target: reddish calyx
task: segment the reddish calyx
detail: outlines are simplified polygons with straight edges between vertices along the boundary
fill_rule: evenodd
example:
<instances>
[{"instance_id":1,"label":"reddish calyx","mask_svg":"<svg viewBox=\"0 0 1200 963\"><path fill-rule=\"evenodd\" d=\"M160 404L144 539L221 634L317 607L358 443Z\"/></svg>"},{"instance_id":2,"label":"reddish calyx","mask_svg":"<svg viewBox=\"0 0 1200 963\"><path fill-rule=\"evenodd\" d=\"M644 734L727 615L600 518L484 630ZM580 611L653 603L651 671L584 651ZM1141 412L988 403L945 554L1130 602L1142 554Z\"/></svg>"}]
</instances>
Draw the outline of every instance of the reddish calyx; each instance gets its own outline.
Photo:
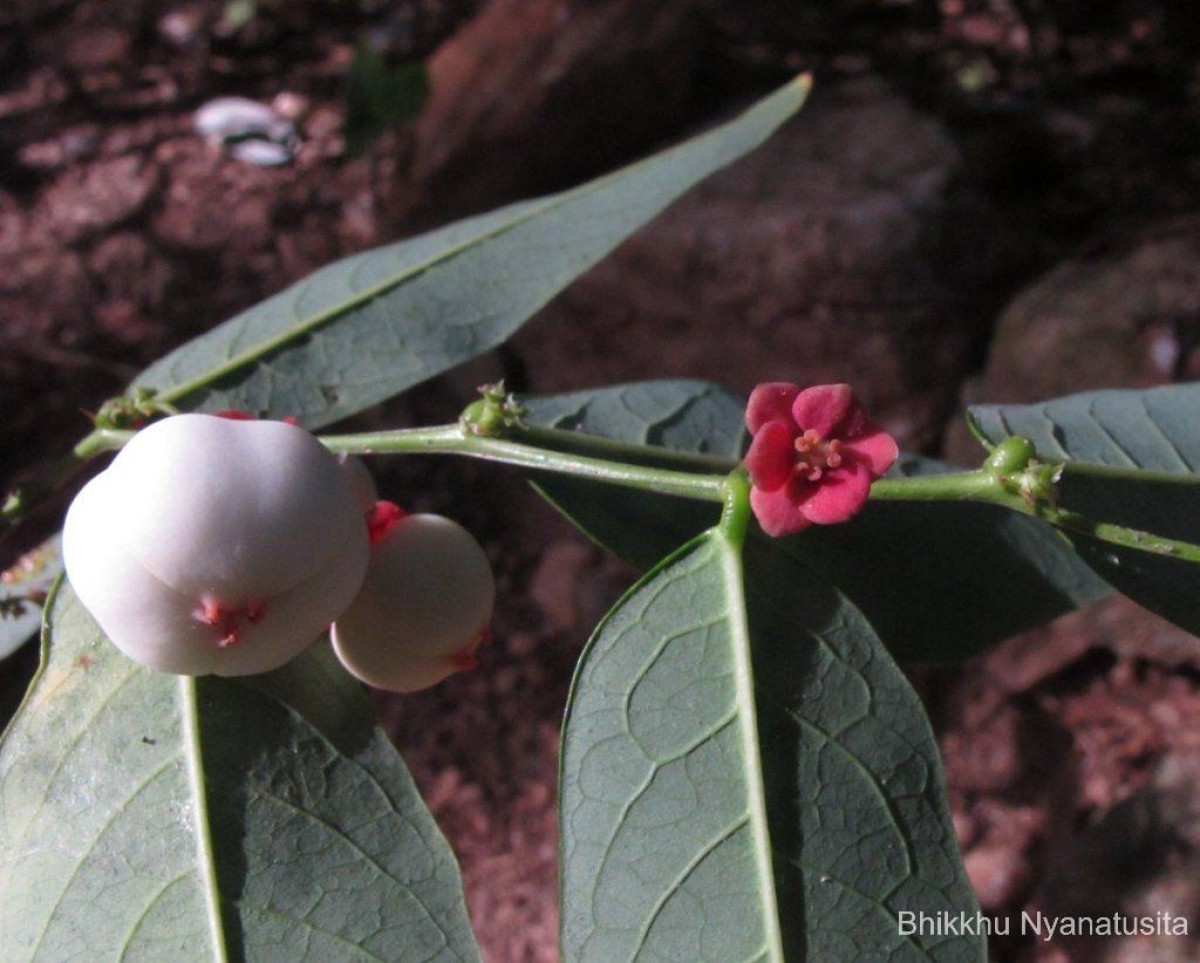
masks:
<instances>
[{"instance_id":1,"label":"reddish calyx","mask_svg":"<svg viewBox=\"0 0 1200 963\"><path fill-rule=\"evenodd\" d=\"M224 409L214 413L215 417L223 418L227 420L242 421L254 421L261 420L256 416L246 411L235 409ZM294 426L299 426L299 421L297 417L293 415L289 415L279 419L282 423Z\"/></svg>"},{"instance_id":2,"label":"reddish calyx","mask_svg":"<svg viewBox=\"0 0 1200 963\"><path fill-rule=\"evenodd\" d=\"M374 545L379 543L395 526L402 519L408 514L398 505L392 502L380 500L376 502L366 516L370 544Z\"/></svg>"},{"instance_id":3,"label":"reddish calyx","mask_svg":"<svg viewBox=\"0 0 1200 963\"><path fill-rule=\"evenodd\" d=\"M473 640L452 653L448 658L455 671L470 671L476 669L480 663L476 654L479 647L491 644L494 640L494 634L491 626L487 625L482 628Z\"/></svg>"},{"instance_id":4,"label":"reddish calyx","mask_svg":"<svg viewBox=\"0 0 1200 963\"><path fill-rule=\"evenodd\" d=\"M449 659L456 671L470 671L478 667L478 659L474 651L469 647L465 647L450 655Z\"/></svg>"},{"instance_id":5,"label":"reddish calyx","mask_svg":"<svg viewBox=\"0 0 1200 963\"><path fill-rule=\"evenodd\" d=\"M259 600L251 600L238 607L230 607L211 596L205 595L200 600L200 604L192 615L197 621L214 629L218 638L217 645L221 648L228 648L241 644L244 628L243 623L256 624L266 617L265 605Z\"/></svg>"}]
</instances>

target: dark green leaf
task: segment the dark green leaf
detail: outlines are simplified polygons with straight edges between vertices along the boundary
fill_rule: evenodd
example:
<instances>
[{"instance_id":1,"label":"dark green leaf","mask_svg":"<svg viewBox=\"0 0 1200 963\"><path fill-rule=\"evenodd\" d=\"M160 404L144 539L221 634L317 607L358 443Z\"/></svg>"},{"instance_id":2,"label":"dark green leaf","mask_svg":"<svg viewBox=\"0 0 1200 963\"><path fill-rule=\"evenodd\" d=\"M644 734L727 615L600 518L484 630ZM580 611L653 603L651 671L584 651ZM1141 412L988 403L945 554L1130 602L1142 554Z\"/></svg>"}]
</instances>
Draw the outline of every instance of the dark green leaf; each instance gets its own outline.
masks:
<instances>
[{"instance_id":1,"label":"dark green leaf","mask_svg":"<svg viewBox=\"0 0 1200 963\"><path fill-rule=\"evenodd\" d=\"M358 686L341 670L322 643L276 674L238 679L175 677L137 666L111 647L66 588L54 599L44 667L0 745L0 954L3 961L126 960L456 961L479 959L466 917L456 864L396 753L378 726Z\"/></svg>"},{"instance_id":2,"label":"dark green leaf","mask_svg":"<svg viewBox=\"0 0 1200 963\"><path fill-rule=\"evenodd\" d=\"M696 183L758 146L803 104L809 85L803 78L788 85L735 120L654 157L570 191L466 220L423 236L336 262L168 355L139 376L134 385L158 388L161 397L190 409L236 408L273 416L295 415L310 428L327 424L374 404L500 344L554 295Z\"/></svg>"},{"instance_id":3,"label":"dark green leaf","mask_svg":"<svg viewBox=\"0 0 1200 963\"><path fill-rule=\"evenodd\" d=\"M743 440L743 400L717 385L695 380L666 380L631 384L552 396L523 398L531 424L579 432L585 435L681 451L729 457L731 469L740 456ZM535 476L537 490L593 539L640 566L647 569L679 545L716 523L718 506L543 473Z\"/></svg>"},{"instance_id":4,"label":"dark green leaf","mask_svg":"<svg viewBox=\"0 0 1200 963\"><path fill-rule=\"evenodd\" d=\"M849 524L811 528L776 544L830 579L862 610L897 658L942 661L966 658L1015 633L1043 623L1103 595L1108 589L1046 524L991 506L963 503L875 502ZM743 427L744 401L716 386L696 380L640 383L527 401L532 422L615 440L737 457L745 438ZM715 522L716 508L679 499L617 489L562 477L540 476L536 483L544 495L591 538L644 568ZM896 475L950 471L950 465L905 455L892 473Z\"/></svg>"},{"instance_id":5,"label":"dark green leaf","mask_svg":"<svg viewBox=\"0 0 1200 963\"><path fill-rule=\"evenodd\" d=\"M1060 487L1059 505L1093 519L1188 542L1200 543L1200 454L1200 385L1190 384L1143 390L1096 391L1069 396L1034 405L974 407L971 412L981 433L994 442L1014 433L1032 438L1042 460L1068 462ZM1114 545L1074 533L1070 536L1081 556L1113 586L1192 633L1200 635L1200 566L1178 558ZM1094 465L1117 469L1141 469L1148 473L1140 478L1093 469Z\"/></svg>"},{"instance_id":6,"label":"dark green leaf","mask_svg":"<svg viewBox=\"0 0 1200 963\"><path fill-rule=\"evenodd\" d=\"M659 960L813 960L963 961L985 959L983 939L901 936L901 912L978 912L959 859L942 786L937 748L915 695L863 618L838 593L782 553L748 545L744 598L739 558L720 533L704 535L646 577L609 615L585 650L573 688L564 732L561 800L564 957L581 961Z\"/></svg>"},{"instance_id":7,"label":"dark green leaf","mask_svg":"<svg viewBox=\"0 0 1200 963\"><path fill-rule=\"evenodd\" d=\"M994 442L1010 435L1024 435L1032 440L1044 461L1071 459L1122 468L1138 468L1167 472L1195 472L1200 458L1200 383L1141 390L1113 390L1086 392L1031 405L981 405L970 408L970 414L985 437Z\"/></svg>"},{"instance_id":8,"label":"dark green leaf","mask_svg":"<svg viewBox=\"0 0 1200 963\"><path fill-rule=\"evenodd\" d=\"M841 526L816 526L775 543L778 548L823 573L861 609L897 659L942 662L970 657L1014 634L1046 622L1104 596L1109 590L1048 525L999 507L974 503L877 501L869 503L860 516ZM914 456L902 456L892 475L934 474L949 470L951 466Z\"/></svg>"}]
</instances>

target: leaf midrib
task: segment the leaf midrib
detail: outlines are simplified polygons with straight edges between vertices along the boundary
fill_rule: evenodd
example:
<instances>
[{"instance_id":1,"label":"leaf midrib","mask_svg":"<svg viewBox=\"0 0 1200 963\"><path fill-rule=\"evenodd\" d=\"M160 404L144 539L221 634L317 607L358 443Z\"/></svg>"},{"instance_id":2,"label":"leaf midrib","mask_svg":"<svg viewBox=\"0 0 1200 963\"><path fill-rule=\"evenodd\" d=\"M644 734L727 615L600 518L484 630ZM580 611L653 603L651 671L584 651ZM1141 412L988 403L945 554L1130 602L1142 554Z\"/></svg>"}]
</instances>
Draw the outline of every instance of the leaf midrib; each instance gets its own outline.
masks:
<instances>
[{"instance_id":1,"label":"leaf midrib","mask_svg":"<svg viewBox=\"0 0 1200 963\"><path fill-rule=\"evenodd\" d=\"M189 787L193 802L194 826L197 850L197 865L213 949L213 963L229 963L228 947L225 935L210 818L208 812L206 783L203 768L196 678L180 675L178 690L182 723L181 746L187 768Z\"/></svg>"},{"instance_id":2,"label":"leaf midrib","mask_svg":"<svg viewBox=\"0 0 1200 963\"><path fill-rule=\"evenodd\" d=\"M764 941L768 959L776 963L785 963L778 898L775 888L772 847L770 838L758 723L750 635L746 608L740 547L729 534L717 528L709 533L719 554L728 610L729 635L734 663L734 675L744 762L748 813L757 875L763 898Z\"/></svg>"}]
</instances>

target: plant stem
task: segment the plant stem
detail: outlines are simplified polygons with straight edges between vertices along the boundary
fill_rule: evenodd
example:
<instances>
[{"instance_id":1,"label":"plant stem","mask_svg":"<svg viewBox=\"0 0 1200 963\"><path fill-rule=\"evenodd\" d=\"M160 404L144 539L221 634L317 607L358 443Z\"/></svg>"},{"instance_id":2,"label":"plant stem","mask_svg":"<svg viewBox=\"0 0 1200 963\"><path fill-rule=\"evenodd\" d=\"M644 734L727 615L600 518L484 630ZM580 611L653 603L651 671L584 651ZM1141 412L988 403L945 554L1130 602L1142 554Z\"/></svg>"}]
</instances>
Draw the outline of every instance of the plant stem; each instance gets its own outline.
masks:
<instances>
[{"instance_id":1,"label":"plant stem","mask_svg":"<svg viewBox=\"0 0 1200 963\"><path fill-rule=\"evenodd\" d=\"M330 451L357 454L458 454L535 470L567 475L660 494L724 503L731 536L745 529L748 481L731 458L607 440L581 432L524 425L505 429L505 438L476 435L459 424L441 426L320 438ZM878 479L871 488L870 498L880 501L969 501L990 504L1042 520L1065 533L1078 534L1121 547L1200 563L1199 545L1092 519L1021 496L995 471L979 470L954 473ZM97 428L32 482L19 486L0 508L0 534L20 523L39 500L69 483L88 461L103 453L121 448L136 432ZM1064 468L1069 474L1167 484L1195 484L1196 476L1186 473L1151 472L1069 461Z\"/></svg>"},{"instance_id":2,"label":"plant stem","mask_svg":"<svg viewBox=\"0 0 1200 963\"><path fill-rule=\"evenodd\" d=\"M71 452L53 462L41 473L30 481L17 485L6 497L0 509L0 532L6 532L20 524L36 504L71 481L89 460L105 452L120 448L133 436L135 432L95 429L74 446Z\"/></svg>"},{"instance_id":3,"label":"plant stem","mask_svg":"<svg viewBox=\"0 0 1200 963\"><path fill-rule=\"evenodd\" d=\"M326 437L320 439L331 451L358 454L459 454L526 468L564 474L657 493L720 502L724 500L725 474L705 474L623 463L584 455L548 450L518 441L473 435L458 425Z\"/></svg>"},{"instance_id":4,"label":"plant stem","mask_svg":"<svg viewBox=\"0 0 1200 963\"><path fill-rule=\"evenodd\" d=\"M130 430L126 431L110 429L95 429L72 449L72 457L78 462L82 463L104 452L117 450L122 447L136 435L136 431Z\"/></svg>"},{"instance_id":5,"label":"plant stem","mask_svg":"<svg viewBox=\"0 0 1200 963\"><path fill-rule=\"evenodd\" d=\"M670 449L662 446L633 444L600 437L585 432L522 424L503 430L507 439L543 448L571 451L605 458L649 464L669 465L698 472L727 474L735 470L739 463L736 459L715 455Z\"/></svg>"},{"instance_id":6,"label":"plant stem","mask_svg":"<svg viewBox=\"0 0 1200 963\"><path fill-rule=\"evenodd\" d=\"M734 551L740 554L743 546L751 512L749 497L750 489L750 480L744 471L734 471L726 477L724 504L719 526L721 532Z\"/></svg>"},{"instance_id":7,"label":"plant stem","mask_svg":"<svg viewBox=\"0 0 1200 963\"><path fill-rule=\"evenodd\" d=\"M1024 500L1005 488L1000 477L996 473L977 470L944 474L903 477L885 477L874 482L870 491L871 499L883 500L954 501L974 501L992 503L1020 510L1028 507Z\"/></svg>"},{"instance_id":8,"label":"plant stem","mask_svg":"<svg viewBox=\"0 0 1200 963\"><path fill-rule=\"evenodd\" d=\"M1164 537L1154 534L1109 523L1094 521L1077 513L1058 509L1043 508L1037 515L1064 532L1071 532L1084 535L1109 544L1153 554L1166 556L1188 562L1200 563L1200 545Z\"/></svg>"},{"instance_id":9,"label":"plant stem","mask_svg":"<svg viewBox=\"0 0 1200 963\"><path fill-rule=\"evenodd\" d=\"M879 479L871 488L871 499L883 500L972 501L993 504L1032 517L1039 518L1063 532L1083 535L1120 547L1172 557L1183 561L1200 562L1200 545L1169 538L1114 524L1096 521L1074 512L1027 500L1006 488L1000 475L985 471L965 472L939 475ZM1138 477L1134 472L1114 469L1106 477L1116 475Z\"/></svg>"}]
</instances>

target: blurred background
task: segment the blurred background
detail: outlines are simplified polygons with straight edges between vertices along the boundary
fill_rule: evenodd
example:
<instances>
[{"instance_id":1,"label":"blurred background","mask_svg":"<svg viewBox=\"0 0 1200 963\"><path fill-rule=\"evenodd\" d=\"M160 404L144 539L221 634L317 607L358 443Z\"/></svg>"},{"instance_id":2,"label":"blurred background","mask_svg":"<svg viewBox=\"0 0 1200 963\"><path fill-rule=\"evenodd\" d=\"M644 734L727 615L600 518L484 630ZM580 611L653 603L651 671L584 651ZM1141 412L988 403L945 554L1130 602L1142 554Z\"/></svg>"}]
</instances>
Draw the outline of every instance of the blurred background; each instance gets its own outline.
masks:
<instances>
[{"instance_id":1,"label":"blurred background","mask_svg":"<svg viewBox=\"0 0 1200 963\"><path fill-rule=\"evenodd\" d=\"M906 449L970 463L981 456L960 426L963 407L975 401L1028 401L1095 387L1144 386L1200 377L1200 4L1190 0L125 0L5 0L0 15L0 388L4 406L0 477L5 488L87 432L85 416L158 355L334 258L519 198L567 187L701 129L805 69L817 85L803 114L754 155L697 189L550 305L506 349L365 416L359 426L436 423L453 419L480 382L506 376L512 388L539 393L665 376L710 378L743 392L760 380L851 381ZM957 667L912 670L942 743L957 830L985 912L1084 915L1175 913L1190 918L1192 939L995 940L994 961L1185 961L1200 951L1200 642L1124 602L1112 600ZM470 463L411 459L375 464L385 497L456 517L484 540L499 576L496 640L479 669L420 696L377 698L381 713L462 861L469 907L490 962L556 960L556 732L573 664L591 628L636 573L579 537L509 471ZM12 704L35 659L29 649L0 666L0 703ZM54 505L18 540L4 544L3 566L58 523Z\"/></svg>"}]
</instances>

